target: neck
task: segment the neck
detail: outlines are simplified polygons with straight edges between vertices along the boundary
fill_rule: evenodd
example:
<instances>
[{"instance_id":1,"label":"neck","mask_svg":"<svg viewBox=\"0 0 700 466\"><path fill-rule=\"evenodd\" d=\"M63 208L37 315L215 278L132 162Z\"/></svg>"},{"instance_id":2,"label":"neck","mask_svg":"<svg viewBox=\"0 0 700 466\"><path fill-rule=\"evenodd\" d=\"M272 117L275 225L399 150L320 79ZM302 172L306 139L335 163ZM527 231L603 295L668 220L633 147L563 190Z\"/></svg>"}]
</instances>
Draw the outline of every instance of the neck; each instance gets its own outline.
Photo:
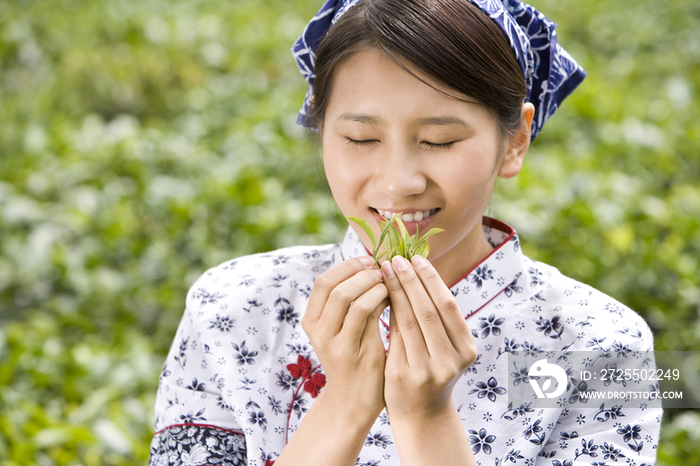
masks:
<instances>
[{"instance_id":1,"label":"neck","mask_svg":"<svg viewBox=\"0 0 700 466\"><path fill-rule=\"evenodd\" d=\"M439 257L431 260L431 262L446 285L450 287L454 285L469 273L494 250L484 235L480 223L474 230L474 234L470 235L459 244L446 253Z\"/></svg>"}]
</instances>

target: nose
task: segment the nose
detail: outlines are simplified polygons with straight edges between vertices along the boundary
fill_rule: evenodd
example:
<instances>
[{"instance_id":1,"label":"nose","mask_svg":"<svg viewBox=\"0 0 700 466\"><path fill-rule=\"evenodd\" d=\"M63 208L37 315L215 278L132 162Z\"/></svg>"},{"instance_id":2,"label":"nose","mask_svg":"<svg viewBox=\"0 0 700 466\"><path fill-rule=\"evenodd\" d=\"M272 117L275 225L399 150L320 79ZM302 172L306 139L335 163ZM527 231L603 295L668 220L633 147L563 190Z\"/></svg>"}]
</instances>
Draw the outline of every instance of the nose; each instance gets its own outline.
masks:
<instances>
[{"instance_id":1,"label":"nose","mask_svg":"<svg viewBox=\"0 0 700 466\"><path fill-rule=\"evenodd\" d=\"M399 200L414 195L421 194L426 190L428 182L426 174L420 157L407 148L393 147L387 149L381 156L378 173L375 177L375 189L380 192L383 193L393 200Z\"/></svg>"}]
</instances>

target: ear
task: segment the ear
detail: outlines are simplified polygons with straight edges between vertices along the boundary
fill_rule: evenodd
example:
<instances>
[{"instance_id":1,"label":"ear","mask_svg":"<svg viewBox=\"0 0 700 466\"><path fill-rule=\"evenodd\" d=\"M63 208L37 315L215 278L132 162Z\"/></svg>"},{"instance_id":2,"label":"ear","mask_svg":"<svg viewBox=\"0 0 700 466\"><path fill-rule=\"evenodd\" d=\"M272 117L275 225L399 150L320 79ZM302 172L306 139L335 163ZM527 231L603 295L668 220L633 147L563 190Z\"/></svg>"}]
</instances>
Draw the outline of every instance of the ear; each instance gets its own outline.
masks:
<instances>
[{"instance_id":1,"label":"ear","mask_svg":"<svg viewBox=\"0 0 700 466\"><path fill-rule=\"evenodd\" d=\"M531 138L531 125L535 109L532 103L528 102L523 104L521 111L521 124L516 134L509 138L507 142L506 152L499 168L498 175L503 178L511 178L517 175L520 171L522 167L523 161L529 147Z\"/></svg>"}]
</instances>

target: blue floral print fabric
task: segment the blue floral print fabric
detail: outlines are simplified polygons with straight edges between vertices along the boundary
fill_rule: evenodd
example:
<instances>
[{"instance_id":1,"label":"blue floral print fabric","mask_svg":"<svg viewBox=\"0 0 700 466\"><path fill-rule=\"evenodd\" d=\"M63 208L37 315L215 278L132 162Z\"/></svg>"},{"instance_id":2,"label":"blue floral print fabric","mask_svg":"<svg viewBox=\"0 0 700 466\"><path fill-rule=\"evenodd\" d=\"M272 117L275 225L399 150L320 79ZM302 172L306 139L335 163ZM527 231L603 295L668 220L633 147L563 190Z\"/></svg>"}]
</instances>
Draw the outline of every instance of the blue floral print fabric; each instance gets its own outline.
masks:
<instances>
[{"instance_id":1,"label":"blue floral print fabric","mask_svg":"<svg viewBox=\"0 0 700 466\"><path fill-rule=\"evenodd\" d=\"M526 102L531 102L536 107L531 129L532 140L538 135L544 124L554 113L562 102L582 81L587 74L576 62L558 43L555 24L533 7L517 0L469 0L491 18L500 28L508 39L523 72L527 90ZM361 0L327 0L315 16L310 21L291 49L301 73L309 84L305 98L297 120L298 124L312 128L316 128L316 122L310 117L312 104L316 51L320 42L326 33L347 10L357 4Z\"/></svg>"},{"instance_id":2,"label":"blue floral print fabric","mask_svg":"<svg viewBox=\"0 0 700 466\"><path fill-rule=\"evenodd\" d=\"M325 385L325 376L314 351L300 324L316 277L344 259L368 254L355 232L349 228L343 243L316 247L296 247L234 259L207 271L192 287L186 299L186 309L163 369L156 401L155 432L151 448L150 465L235 465L270 466L278 457ZM556 351L652 350L652 336L647 325L636 313L595 289L563 276L557 269L523 256L517 234L506 224L485 217L483 231L495 249L490 255L450 288L477 340L478 356L453 389L453 397L478 463L484 465L558 466L588 464L653 465L662 411L645 405L591 406L574 397L581 368L573 368L566 401L556 408L533 408L530 402L516 405L508 402L509 382L508 352L528 352L536 356ZM371 428L356 464L366 466L400 465L390 422L384 411ZM388 348L389 308L378 323Z\"/></svg>"}]
</instances>

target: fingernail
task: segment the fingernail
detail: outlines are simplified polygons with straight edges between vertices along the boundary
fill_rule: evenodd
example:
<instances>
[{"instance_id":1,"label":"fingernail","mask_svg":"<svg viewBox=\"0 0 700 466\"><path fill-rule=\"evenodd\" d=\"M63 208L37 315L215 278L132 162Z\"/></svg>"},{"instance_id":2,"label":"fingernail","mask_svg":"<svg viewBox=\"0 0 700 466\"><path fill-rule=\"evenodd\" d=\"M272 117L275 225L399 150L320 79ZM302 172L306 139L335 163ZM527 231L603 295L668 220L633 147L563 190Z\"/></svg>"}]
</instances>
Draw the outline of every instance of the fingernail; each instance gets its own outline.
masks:
<instances>
[{"instance_id":1,"label":"fingernail","mask_svg":"<svg viewBox=\"0 0 700 466\"><path fill-rule=\"evenodd\" d=\"M367 267L372 266L374 263L374 259L370 256L362 256L358 259Z\"/></svg>"},{"instance_id":2,"label":"fingernail","mask_svg":"<svg viewBox=\"0 0 700 466\"><path fill-rule=\"evenodd\" d=\"M427 260L427 259L422 256L418 255L412 257L412 264L416 267L414 268L420 269L425 268L429 264Z\"/></svg>"},{"instance_id":3,"label":"fingernail","mask_svg":"<svg viewBox=\"0 0 700 466\"><path fill-rule=\"evenodd\" d=\"M395 269L399 271L403 271L408 269L409 265L408 261L404 258L401 256L395 256L392 260L392 264Z\"/></svg>"},{"instance_id":4,"label":"fingernail","mask_svg":"<svg viewBox=\"0 0 700 466\"><path fill-rule=\"evenodd\" d=\"M385 261L382 265L381 268L383 273L386 278L394 278L395 274L393 269L389 261Z\"/></svg>"}]
</instances>

